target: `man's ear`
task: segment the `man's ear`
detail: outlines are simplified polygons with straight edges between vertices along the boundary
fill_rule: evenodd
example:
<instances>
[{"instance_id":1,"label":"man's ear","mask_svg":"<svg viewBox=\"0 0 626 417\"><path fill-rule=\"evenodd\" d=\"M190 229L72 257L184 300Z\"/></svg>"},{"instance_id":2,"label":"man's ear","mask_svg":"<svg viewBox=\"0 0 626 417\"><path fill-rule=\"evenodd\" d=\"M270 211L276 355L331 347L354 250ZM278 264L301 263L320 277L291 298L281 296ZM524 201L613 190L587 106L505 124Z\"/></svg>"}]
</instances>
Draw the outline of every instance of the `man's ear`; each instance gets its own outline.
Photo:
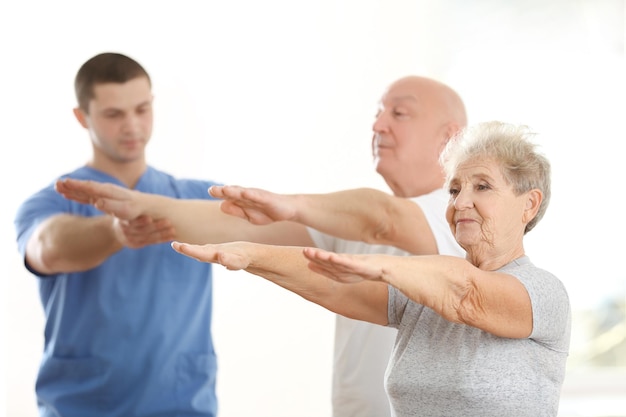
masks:
<instances>
[{"instance_id":1,"label":"man's ear","mask_svg":"<svg viewBox=\"0 0 626 417\"><path fill-rule=\"evenodd\" d=\"M83 128L88 129L89 127L87 121L87 116L82 109L81 109L77 107L73 109L74 116L81 125Z\"/></svg>"},{"instance_id":2,"label":"man's ear","mask_svg":"<svg viewBox=\"0 0 626 417\"><path fill-rule=\"evenodd\" d=\"M440 145L439 153L441 153L445 148L450 140L452 140L461 130L460 126L456 123L452 122L448 122L443 128L443 139Z\"/></svg>"},{"instance_id":3,"label":"man's ear","mask_svg":"<svg viewBox=\"0 0 626 417\"><path fill-rule=\"evenodd\" d=\"M527 223L531 221L536 215L543 199L543 193L538 189L533 189L527 193L525 207L523 217L524 222Z\"/></svg>"},{"instance_id":4,"label":"man's ear","mask_svg":"<svg viewBox=\"0 0 626 417\"><path fill-rule=\"evenodd\" d=\"M445 131L447 139L446 143L455 136L462 130L461 126L454 122L448 122L445 127L446 131Z\"/></svg>"}]
</instances>

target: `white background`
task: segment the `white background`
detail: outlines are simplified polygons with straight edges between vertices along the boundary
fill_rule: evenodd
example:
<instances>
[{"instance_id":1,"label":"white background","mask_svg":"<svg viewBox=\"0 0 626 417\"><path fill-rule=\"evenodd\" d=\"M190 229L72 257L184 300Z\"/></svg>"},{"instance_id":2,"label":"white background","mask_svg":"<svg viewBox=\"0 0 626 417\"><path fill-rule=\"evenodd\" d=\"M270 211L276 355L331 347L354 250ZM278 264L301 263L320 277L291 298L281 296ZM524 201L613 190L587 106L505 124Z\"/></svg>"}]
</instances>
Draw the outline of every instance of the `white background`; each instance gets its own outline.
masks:
<instances>
[{"instance_id":1,"label":"white background","mask_svg":"<svg viewBox=\"0 0 626 417\"><path fill-rule=\"evenodd\" d=\"M17 253L12 222L18 204L30 194L86 161L90 151L87 136L73 118L73 76L85 59L104 51L118 51L132 56L147 68L154 82L156 122L149 154L150 164L179 176L206 178L225 183L258 186L279 192L322 192L360 186L386 188L371 166L370 137L377 101L388 83L409 73L434 77L456 88L467 105L470 124L492 119L529 125L539 133L538 139L553 164L553 200L544 220L526 239L526 250L535 263L557 274L567 284L575 310L593 309L610 297L626 297L623 261L626 230L623 198L625 122L624 4L622 0L558 0L544 1L451 0L179 1L4 1L0 7L0 115L3 145L0 163L4 181L0 228L4 272L0 281L1 313L0 411L11 417L35 416L34 380L42 347L43 319L35 279L26 272ZM256 416L287 417L329 416L330 410L330 380L334 316L330 313L252 275L216 268L214 334L219 363L218 391L222 417ZM575 325L572 364L584 339Z\"/></svg>"}]
</instances>

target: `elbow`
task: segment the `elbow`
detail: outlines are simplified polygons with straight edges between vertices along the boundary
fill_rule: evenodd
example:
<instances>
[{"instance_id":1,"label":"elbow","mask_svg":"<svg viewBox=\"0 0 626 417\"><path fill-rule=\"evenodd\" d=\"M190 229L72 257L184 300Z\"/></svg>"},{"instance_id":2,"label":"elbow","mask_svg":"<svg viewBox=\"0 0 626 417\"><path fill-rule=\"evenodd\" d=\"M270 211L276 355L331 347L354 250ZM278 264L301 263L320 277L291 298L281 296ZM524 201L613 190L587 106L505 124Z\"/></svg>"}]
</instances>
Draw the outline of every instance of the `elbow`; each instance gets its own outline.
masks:
<instances>
[{"instance_id":1,"label":"elbow","mask_svg":"<svg viewBox=\"0 0 626 417\"><path fill-rule=\"evenodd\" d=\"M465 295L460 300L456 309L456 313L457 321L461 323L476 327L483 321L486 314L485 304L484 300L479 291L475 288L470 288Z\"/></svg>"},{"instance_id":2,"label":"elbow","mask_svg":"<svg viewBox=\"0 0 626 417\"><path fill-rule=\"evenodd\" d=\"M396 234L397 236L393 221L393 217L388 211L384 211L375 216L375 222L371 224L371 227L364 229L363 241L370 244L393 244Z\"/></svg>"},{"instance_id":3,"label":"elbow","mask_svg":"<svg viewBox=\"0 0 626 417\"><path fill-rule=\"evenodd\" d=\"M487 300L485 295L479 286L474 276L473 269L469 264L464 263L463 273L461 275L462 278L457 283L453 292L454 304L453 311L457 322L475 327L480 327L480 323L483 323L487 315Z\"/></svg>"},{"instance_id":4,"label":"elbow","mask_svg":"<svg viewBox=\"0 0 626 417\"><path fill-rule=\"evenodd\" d=\"M384 224L378 223L370 230L366 232L366 234L363 238L366 243L375 244L386 244L392 241L392 235L391 228Z\"/></svg>"},{"instance_id":5,"label":"elbow","mask_svg":"<svg viewBox=\"0 0 626 417\"><path fill-rule=\"evenodd\" d=\"M461 300L456 311L456 317L458 322L483 330L496 336L516 339L527 338L532 333L532 311L524 308L516 308L509 303L494 306L493 299L490 304L482 292L475 288L470 287L466 294Z\"/></svg>"},{"instance_id":6,"label":"elbow","mask_svg":"<svg viewBox=\"0 0 626 417\"><path fill-rule=\"evenodd\" d=\"M456 321L468 325L481 328L487 319L488 313L488 302L486 296L478 286L475 280L471 278L471 273L467 273L462 285L458 288L457 297L457 302L455 306Z\"/></svg>"},{"instance_id":7,"label":"elbow","mask_svg":"<svg viewBox=\"0 0 626 417\"><path fill-rule=\"evenodd\" d=\"M26 252L25 261L29 268L39 273L47 275L55 273L59 271L60 256L52 249L46 249L44 245L40 243L30 244Z\"/></svg>"},{"instance_id":8,"label":"elbow","mask_svg":"<svg viewBox=\"0 0 626 417\"><path fill-rule=\"evenodd\" d=\"M47 250L43 250L38 258L39 266L47 273L56 273L62 271L62 266L63 260L59 253L53 249L49 249Z\"/></svg>"}]
</instances>

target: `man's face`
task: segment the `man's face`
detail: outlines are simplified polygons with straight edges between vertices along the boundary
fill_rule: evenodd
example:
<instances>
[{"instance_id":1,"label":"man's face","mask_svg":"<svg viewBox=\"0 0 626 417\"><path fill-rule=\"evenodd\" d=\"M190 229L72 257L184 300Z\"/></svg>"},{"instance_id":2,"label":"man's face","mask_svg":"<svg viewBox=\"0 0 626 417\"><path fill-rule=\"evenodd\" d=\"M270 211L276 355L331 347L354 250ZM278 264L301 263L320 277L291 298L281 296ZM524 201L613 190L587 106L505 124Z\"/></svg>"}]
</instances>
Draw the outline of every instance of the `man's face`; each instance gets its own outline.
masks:
<instances>
[{"instance_id":1,"label":"man's face","mask_svg":"<svg viewBox=\"0 0 626 417\"><path fill-rule=\"evenodd\" d=\"M144 77L139 77L122 84L118 83L99 84L94 87L94 98L90 101L88 114L82 114L81 124L89 131L96 159L103 157L113 163L121 163L132 162L145 157L145 148L151 137L153 123L152 96L151 88L148 79Z\"/></svg>"},{"instance_id":2,"label":"man's face","mask_svg":"<svg viewBox=\"0 0 626 417\"><path fill-rule=\"evenodd\" d=\"M396 196L411 197L431 192L443 184L442 172L438 161L439 153L445 140L445 130L437 111L437 100L433 99L433 89L422 85L414 80L401 80L392 85L382 97L373 127L374 135L372 141L373 154L377 172L381 174Z\"/></svg>"}]
</instances>

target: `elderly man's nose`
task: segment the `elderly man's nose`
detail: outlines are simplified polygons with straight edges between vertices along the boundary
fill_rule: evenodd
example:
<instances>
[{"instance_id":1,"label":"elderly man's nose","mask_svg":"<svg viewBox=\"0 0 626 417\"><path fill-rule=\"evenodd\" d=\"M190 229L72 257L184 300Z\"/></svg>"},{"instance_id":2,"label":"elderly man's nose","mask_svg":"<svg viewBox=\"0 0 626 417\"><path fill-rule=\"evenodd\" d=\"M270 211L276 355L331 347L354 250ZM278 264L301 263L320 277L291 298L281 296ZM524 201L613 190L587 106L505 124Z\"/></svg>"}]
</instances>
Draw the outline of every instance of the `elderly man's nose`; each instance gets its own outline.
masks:
<instances>
[{"instance_id":1,"label":"elderly man's nose","mask_svg":"<svg viewBox=\"0 0 626 417\"><path fill-rule=\"evenodd\" d=\"M376 118L371 129L375 132L382 132L387 131L388 127L387 117L385 112L380 112L376 117Z\"/></svg>"}]
</instances>

